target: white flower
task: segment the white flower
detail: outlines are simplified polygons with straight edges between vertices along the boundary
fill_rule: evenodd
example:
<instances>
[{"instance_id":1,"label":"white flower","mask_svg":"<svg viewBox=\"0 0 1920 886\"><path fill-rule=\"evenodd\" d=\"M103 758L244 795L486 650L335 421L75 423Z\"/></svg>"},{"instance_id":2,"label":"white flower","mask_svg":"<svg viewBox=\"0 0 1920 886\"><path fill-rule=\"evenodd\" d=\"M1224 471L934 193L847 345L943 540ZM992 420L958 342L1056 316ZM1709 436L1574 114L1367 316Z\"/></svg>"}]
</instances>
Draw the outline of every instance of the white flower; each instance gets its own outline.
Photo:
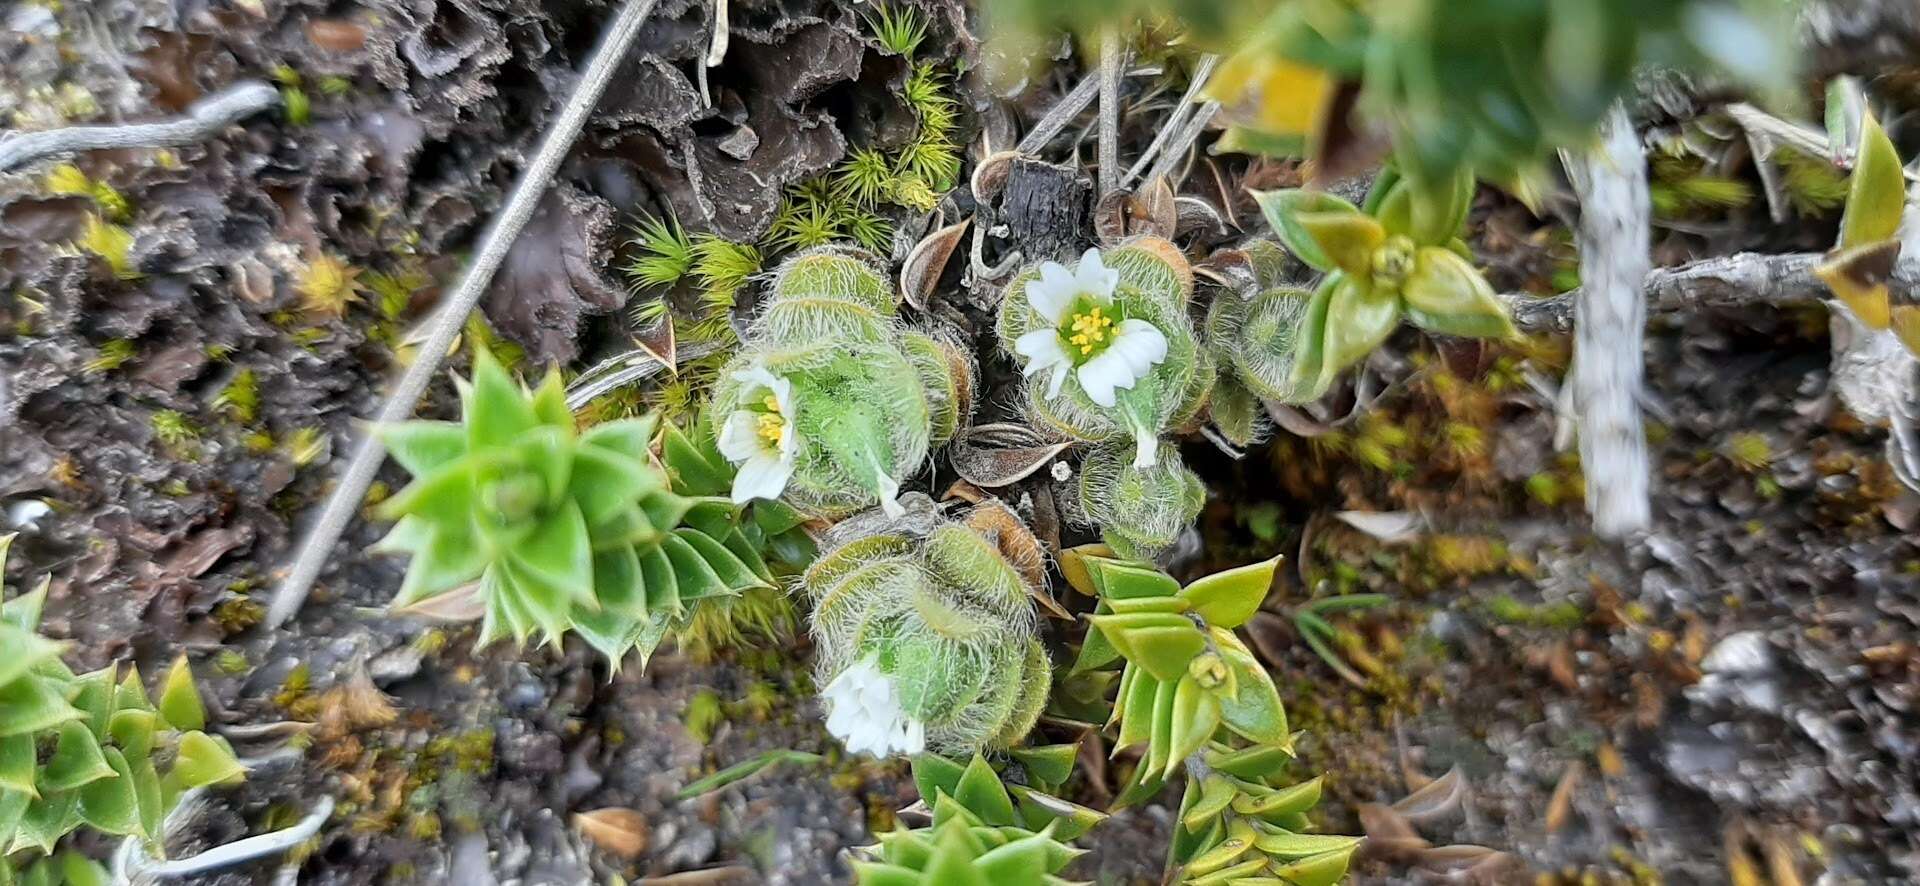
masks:
<instances>
[{"instance_id":1,"label":"white flower","mask_svg":"<svg viewBox=\"0 0 1920 886\"><path fill-rule=\"evenodd\" d=\"M1112 297L1120 274L1105 267L1098 249L1088 249L1073 272L1055 261L1042 264L1039 279L1028 281L1025 293L1029 304L1050 326L1021 335L1014 344L1014 351L1028 360L1022 374L1029 377L1050 371L1046 397L1056 397L1071 370L1090 399L1104 408L1116 405L1116 390L1128 389L1167 356L1167 341L1162 331L1143 319L1120 317Z\"/></svg>"},{"instance_id":2,"label":"white flower","mask_svg":"<svg viewBox=\"0 0 1920 886\"><path fill-rule=\"evenodd\" d=\"M925 750L925 724L909 717L902 708L899 693L892 678L880 671L870 658L848 667L826 685L822 695L828 706L827 729L853 753L866 753L882 758L896 754L916 754Z\"/></svg>"},{"instance_id":3,"label":"white flower","mask_svg":"<svg viewBox=\"0 0 1920 886\"><path fill-rule=\"evenodd\" d=\"M731 492L732 502L744 503L756 498L775 499L781 494L792 475L801 437L795 429L791 383L760 366L734 373L735 380L747 383L750 407L733 411L722 425L717 443L721 453L738 467Z\"/></svg>"}]
</instances>

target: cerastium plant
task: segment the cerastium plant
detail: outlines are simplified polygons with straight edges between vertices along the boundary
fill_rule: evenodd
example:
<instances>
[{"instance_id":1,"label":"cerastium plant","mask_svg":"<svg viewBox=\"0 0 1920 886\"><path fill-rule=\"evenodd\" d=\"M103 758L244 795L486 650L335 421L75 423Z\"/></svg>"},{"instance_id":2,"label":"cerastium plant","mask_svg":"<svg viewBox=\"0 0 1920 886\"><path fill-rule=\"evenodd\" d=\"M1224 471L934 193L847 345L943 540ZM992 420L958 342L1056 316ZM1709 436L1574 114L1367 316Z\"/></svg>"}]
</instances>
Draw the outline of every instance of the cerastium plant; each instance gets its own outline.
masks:
<instances>
[{"instance_id":1,"label":"cerastium plant","mask_svg":"<svg viewBox=\"0 0 1920 886\"><path fill-rule=\"evenodd\" d=\"M1257 611L1274 579L1278 558L1208 576L1185 586L1148 564L1112 559L1087 550L1072 550L1063 556L1063 571L1071 583L1100 601L1072 672L1085 673L1123 664L1108 726L1117 728L1115 755L1138 748L1141 756L1116 807L1157 796L1165 780L1184 770L1187 778L1179 825L1168 857L1168 871L1185 883L1272 882L1291 884L1329 884L1343 876L1358 838L1309 834L1306 813L1319 800L1319 779L1287 786L1280 782L1293 753L1295 736L1288 731L1286 714L1273 680L1234 631Z\"/></svg>"},{"instance_id":2,"label":"cerastium plant","mask_svg":"<svg viewBox=\"0 0 1920 886\"><path fill-rule=\"evenodd\" d=\"M224 740L204 732L205 709L183 657L165 675L158 704L151 700L136 669L113 666L78 676L61 661L62 645L36 633L48 589L45 581L34 591L0 603L0 771L0 882L62 882L70 871L92 871L94 867L72 857L49 857L63 837L83 826L105 834L134 837L157 845L167 813L187 789L242 780L245 770ZM0 563L13 537L0 537Z\"/></svg>"},{"instance_id":3,"label":"cerastium plant","mask_svg":"<svg viewBox=\"0 0 1920 886\"><path fill-rule=\"evenodd\" d=\"M637 646L644 657L700 604L771 585L773 579L755 544L742 533L740 508L725 498L678 495L650 453L659 424L651 417L607 422L578 433L558 375L551 372L535 392L517 383L483 350L476 354L473 380L460 383L463 422L415 421L377 428L394 459L415 476L413 482L379 506L382 516L399 521L380 546L413 557L394 606L406 606L446 593L477 593L485 607L480 644L507 636L522 644L537 631L550 643L572 630L615 663Z\"/></svg>"},{"instance_id":4,"label":"cerastium plant","mask_svg":"<svg viewBox=\"0 0 1920 886\"><path fill-rule=\"evenodd\" d=\"M928 750L961 755L1011 746L1028 735L1045 704L1051 672L1049 657L1037 638L1033 597L1043 585L1041 546L1011 512L994 503L976 508L959 521L940 521L923 538L904 531L886 531L849 541L824 554L804 575L803 586L813 606L810 628L816 644L816 677L828 706L827 728L853 751L883 756Z\"/></svg>"},{"instance_id":5,"label":"cerastium plant","mask_svg":"<svg viewBox=\"0 0 1920 886\"><path fill-rule=\"evenodd\" d=\"M1283 402L1302 402L1320 397L1343 370L1365 357L1406 320L1430 332L1467 337L1508 338L1516 334L1505 305L1470 260L1470 252L1458 236L1474 195L1473 177L1463 172L1439 186L1422 185L1387 170L1378 177L1361 208L1327 192L1304 190L1257 192L1255 197L1280 240L1298 259L1326 275L1312 291L1274 287L1243 303L1230 298L1217 300L1210 325L1241 381L1256 392Z\"/></svg>"},{"instance_id":6,"label":"cerastium plant","mask_svg":"<svg viewBox=\"0 0 1920 886\"><path fill-rule=\"evenodd\" d=\"M1205 491L1162 437L1191 423L1204 405L1215 375L1211 357L1200 348L1186 311L1194 288L1191 268L1176 246L1160 238L1142 238L1112 251L1088 250L1073 269L1048 261L1015 276L1002 299L996 329L1002 346L1023 362L1027 411L1035 424L1065 437L1097 444L1081 476L1081 514L1103 529L1110 544L1143 558L1168 545L1199 511Z\"/></svg>"},{"instance_id":7,"label":"cerastium plant","mask_svg":"<svg viewBox=\"0 0 1920 886\"><path fill-rule=\"evenodd\" d=\"M742 350L724 367L714 387L710 418L720 451L739 468L730 493L734 502L779 498L810 515L837 519L876 504L895 515L900 482L924 465L931 447L949 439L969 409L973 385L971 356L956 346L898 323L894 289L879 273L850 251L824 247L793 257L780 268Z\"/></svg>"}]
</instances>

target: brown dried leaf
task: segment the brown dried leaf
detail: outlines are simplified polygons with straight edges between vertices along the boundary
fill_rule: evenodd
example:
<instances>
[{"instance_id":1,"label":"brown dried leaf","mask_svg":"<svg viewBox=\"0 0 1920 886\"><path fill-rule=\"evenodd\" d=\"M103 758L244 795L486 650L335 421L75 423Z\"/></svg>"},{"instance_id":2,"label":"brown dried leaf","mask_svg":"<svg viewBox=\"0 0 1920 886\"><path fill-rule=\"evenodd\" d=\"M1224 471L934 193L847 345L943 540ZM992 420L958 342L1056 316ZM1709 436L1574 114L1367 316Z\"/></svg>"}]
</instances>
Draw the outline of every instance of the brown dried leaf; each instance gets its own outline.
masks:
<instances>
[{"instance_id":1,"label":"brown dried leaf","mask_svg":"<svg viewBox=\"0 0 1920 886\"><path fill-rule=\"evenodd\" d=\"M959 433L949 451L950 461L961 477L983 488L991 489L1009 486L1030 476L1072 446L1072 441L1050 441L1027 426L1009 423L994 423L971 427Z\"/></svg>"},{"instance_id":2,"label":"brown dried leaf","mask_svg":"<svg viewBox=\"0 0 1920 886\"><path fill-rule=\"evenodd\" d=\"M1132 198L1125 191L1109 191L1099 199L1093 211L1093 224L1096 235L1103 247L1114 247L1127 238L1129 206Z\"/></svg>"},{"instance_id":3,"label":"brown dried leaf","mask_svg":"<svg viewBox=\"0 0 1920 886\"><path fill-rule=\"evenodd\" d=\"M1039 541L1017 515L996 499L987 499L970 511L962 522L994 543L1001 553L1022 577L1032 598L1052 615L1063 620L1071 620L1072 616L1053 598L1046 580L1044 551Z\"/></svg>"},{"instance_id":4,"label":"brown dried leaf","mask_svg":"<svg viewBox=\"0 0 1920 886\"><path fill-rule=\"evenodd\" d=\"M472 582L395 610L396 614L423 617L429 620L444 623L464 623L480 619L485 614L485 603L479 592L480 582Z\"/></svg>"},{"instance_id":5,"label":"brown dried leaf","mask_svg":"<svg viewBox=\"0 0 1920 886\"><path fill-rule=\"evenodd\" d=\"M621 807L608 807L573 815L572 821L576 828L599 848L611 854L630 860L639 858L648 848L650 830L644 817L633 809Z\"/></svg>"},{"instance_id":6,"label":"brown dried leaf","mask_svg":"<svg viewBox=\"0 0 1920 886\"><path fill-rule=\"evenodd\" d=\"M1551 796L1544 818L1544 826L1547 833L1555 833L1563 827L1571 813L1573 796L1584 774L1584 764L1577 760L1566 767Z\"/></svg>"},{"instance_id":7,"label":"brown dried leaf","mask_svg":"<svg viewBox=\"0 0 1920 886\"><path fill-rule=\"evenodd\" d=\"M1132 235L1148 235L1171 239L1177 231L1179 220L1179 209L1174 191L1164 177L1158 177L1146 183L1130 197L1128 204L1127 234Z\"/></svg>"},{"instance_id":8,"label":"brown dried leaf","mask_svg":"<svg viewBox=\"0 0 1920 886\"><path fill-rule=\"evenodd\" d=\"M1395 803L1392 807L1411 822L1418 824L1428 823L1450 814L1459 809L1466 792L1466 785L1456 767Z\"/></svg>"},{"instance_id":9,"label":"brown dried leaf","mask_svg":"<svg viewBox=\"0 0 1920 886\"><path fill-rule=\"evenodd\" d=\"M1181 236L1202 233L1223 238L1232 232L1225 215L1214 203L1202 198L1190 196L1180 196L1175 199L1176 215L1174 234Z\"/></svg>"},{"instance_id":10,"label":"brown dried leaf","mask_svg":"<svg viewBox=\"0 0 1920 886\"><path fill-rule=\"evenodd\" d=\"M971 219L963 219L958 223L941 228L927 235L909 252L899 274L899 295L917 310L926 311L929 298L935 289L953 253L962 240Z\"/></svg>"},{"instance_id":11,"label":"brown dried leaf","mask_svg":"<svg viewBox=\"0 0 1920 886\"><path fill-rule=\"evenodd\" d=\"M1021 155L1016 151L1005 150L995 152L989 155L977 165L971 176L971 189L977 202L984 204L995 203L1005 187L1009 174L1012 161Z\"/></svg>"}]
</instances>

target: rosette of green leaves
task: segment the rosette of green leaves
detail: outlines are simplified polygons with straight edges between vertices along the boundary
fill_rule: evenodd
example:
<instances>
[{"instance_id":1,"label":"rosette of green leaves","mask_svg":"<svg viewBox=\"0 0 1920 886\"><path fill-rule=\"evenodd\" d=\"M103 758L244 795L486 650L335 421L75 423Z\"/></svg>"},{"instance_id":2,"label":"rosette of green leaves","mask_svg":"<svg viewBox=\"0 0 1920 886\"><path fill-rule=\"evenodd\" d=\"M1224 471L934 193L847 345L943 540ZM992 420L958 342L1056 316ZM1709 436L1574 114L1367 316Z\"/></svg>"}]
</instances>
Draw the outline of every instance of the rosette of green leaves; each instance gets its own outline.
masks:
<instances>
[{"instance_id":1,"label":"rosette of green leaves","mask_svg":"<svg viewBox=\"0 0 1920 886\"><path fill-rule=\"evenodd\" d=\"M903 716L922 725L927 749L965 756L984 748L1006 748L1028 735L1047 701L1052 665L1038 638L1032 594L1043 578L1033 537L1006 508L987 503L959 521L940 522L924 537L892 532L864 536L824 553L804 575L802 585L813 607L808 623L816 645L816 684L826 687L851 666L870 664L892 682Z\"/></svg>"},{"instance_id":2,"label":"rosette of green leaves","mask_svg":"<svg viewBox=\"0 0 1920 886\"><path fill-rule=\"evenodd\" d=\"M1173 544L1203 508L1207 492L1200 478L1184 465L1175 446L1161 442L1156 463L1143 467L1135 465L1131 446L1102 446L1090 454L1080 465L1078 515L1101 530L1102 539L1123 557L1148 561Z\"/></svg>"},{"instance_id":3,"label":"rosette of green leaves","mask_svg":"<svg viewBox=\"0 0 1920 886\"><path fill-rule=\"evenodd\" d=\"M791 383L794 415L788 417L801 439L791 475L780 498L807 514L834 519L871 506L923 465L932 446L949 441L969 410L974 386L971 354L951 342L899 324L893 286L854 251L823 246L797 255L782 264L768 290L768 299L739 353L726 365L714 387L708 416L714 436L731 413L758 408L763 389L737 377L750 368L761 368Z\"/></svg>"},{"instance_id":4,"label":"rosette of green leaves","mask_svg":"<svg viewBox=\"0 0 1920 886\"><path fill-rule=\"evenodd\" d=\"M1457 236L1470 207L1474 189L1472 177L1463 173L1438 187L1423 186L1389 171L1378 177L1362 208L1326 192L1299 190L1256 192L1256 199L1281 242L1304 263L1327 274L1301 308L1298 293L1275 293L1268 300L1288 302L1272 311L1300 317L1291 337L1291 360L1280 359L1287 338L1271 318L1262 318L1263 338L1241 337L1234 346L1245 354L1234 362L1248 385L1287 395L1276 399L1295 403L1320 397L1340 372L1369 354L1405 320L1430 332L1467 337L1508 338L1516 333L1505 305L1469 259L1470 253Z\"/></svg>"},{"instance_id":5,"label":"rosette of green leaves","mask_svg":"<svg viewBox=\"0 0 1920 886\"><path fill-rule=\"evenodd\" d=\"M927 827L908 829L902 826L880 836L880 844L865 850L868 860L854 862L856 883L869 886L1065 886L1057 873L1085 851L1066 845L1106 816L1026 786L1006 784L978 754L966 765L932 754L916 756L912 768L914 780L933 819Z\"/></svg>"},{"instance_id":6,"label":"rosette of green leaves","mask_svg":"<svg viewBox=\"0 0 1920 886\"><path fill-rule=\"evenodd\" d=\"M1895 305L1890 285L1902 248L1900 233L1906 202L1906 182L1903 165L1889 136L1870 112L1862 120L1860 139L1850 180L1849 193L1836 248L1814 272L1864 325L1877 330L1892 329L1911 352L1920 353L1920 306L1905 298Z\"/></svg>"},{"instance_id":7,"label":"rosette of green leaves","mask_svg":"<svg viewBox=\"0 0 1920 886\"><path fill-rule=\"evenodd\" d=\"M1135 785L1157 785L1223 730L1255 744L1291 749L1284 708L1270 676L1232 630L1253 616L1273 580L1278 558L1207 576L1185 587L1149 564L1092 556L1075 558L1100 602L1073 670L1083 671L1125 660L1109 725L1120 729L1114 752L1145 745L1145 754L1134 779Z\"/></svg>"},{"instance_id":8,"label":"rosette of green leaves","mask_svg":"<svg viewBox=\"0 0 1920 886\"><path fill-rule=\"evenodd\" d=\"M168 672L158 704L151 701L136 670L112 667L76 676L60 659L62 645L38 635L37 629L47 590L45 582L36 590L0 604L0 718L0 873L36 854L50 854L63 837L82 826L107 834L157 840L166 813L186 789L241 780L245 771L223 739L204 733L205 709L183 657ZM51 876L55 868L36 865L24 873ZM0 562L12 538L0 538ZM172 760L162 774L154 758Z\"/></svg>"},{"instance_id":9,"label":"rosette of green leaves","mask_svg":"<svg viewBox=\"0 0 1920 886\"><path fill-rule=\"evenodd\" d=\"M1119 248L1100 253L1106 268L1119 272L1113 300L1124 316L1141 319L1153 325L1166 338L1167 356L1128 388L1115 391L1115 405L1106 408L1093 401L1078 383L1067 383L1055 397L1047 397L1045 381L1036 379L1026 385L1026 411L1035 424L1075 440L1099 443L1133 440L1138 437L1157 438L1192 421L1204 405L1215 376L1211 356L1200 348L1187 312L1194 288L1192 268L1175 245L1158 237L1140 237ZM1011 354L1014 342L1028 333L1052 325L1034 309L1024 294L1029 281L1040 277L1038 264L1016 275L1005 288L995 327L1002 348Z\"/></svg>"},{"instance_id":10,"label":"rosette of green leaves","mask_svg":"<svg viewBox=\"0 0 1920 886\"><path fill-rule=\"evenodd\" d=\"M616 663L637 645L648 655L671 624L702 600L771 585L771 575L756 548L740 531L737 508L725 499L676 495L665 473L652 464L649 448L657 426L653 417L608 422L578 433L557 373L550 373L537 391L528 391L483 350L476 355L472 382L459 384L463 422L415 421L377 429L393 458L415 476L412 482L378 507L382 517L399 521L379 548L411 554L408 572L393 606L405 606L476 582L485 610L480 645L507 636L522 644L537 631L553 643L572 630Z\"/></svg>"}]
</instances>

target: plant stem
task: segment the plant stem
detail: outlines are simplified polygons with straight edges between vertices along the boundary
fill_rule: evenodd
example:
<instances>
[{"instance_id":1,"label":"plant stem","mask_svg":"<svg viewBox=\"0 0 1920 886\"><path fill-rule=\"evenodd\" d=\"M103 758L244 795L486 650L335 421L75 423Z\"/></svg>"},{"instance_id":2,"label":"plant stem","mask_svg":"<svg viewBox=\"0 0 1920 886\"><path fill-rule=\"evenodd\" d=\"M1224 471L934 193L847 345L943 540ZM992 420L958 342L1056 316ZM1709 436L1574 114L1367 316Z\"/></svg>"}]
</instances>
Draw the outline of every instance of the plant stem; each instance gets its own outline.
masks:
<instances>
[{"instance_id":1,"label":"plant stem","mask_svg":"<svg viewBox=\"0 0 1920 886\"><path fill-rule=\"evenodd\" d=\"M433 321L431 333L374 420L383 424L410 419L422 394L516 239L534 212L558 168L655 5L656 0L627 0L607 29L568 101L542 138L535 155L523 171L504 208L487 229L461 281ZM273 631L298 611L344 530L354 517L386 454L383 446L373 434L366 434L301 546L288 575L278 589L261 627Z\"/></svg>"}]
</instances>

